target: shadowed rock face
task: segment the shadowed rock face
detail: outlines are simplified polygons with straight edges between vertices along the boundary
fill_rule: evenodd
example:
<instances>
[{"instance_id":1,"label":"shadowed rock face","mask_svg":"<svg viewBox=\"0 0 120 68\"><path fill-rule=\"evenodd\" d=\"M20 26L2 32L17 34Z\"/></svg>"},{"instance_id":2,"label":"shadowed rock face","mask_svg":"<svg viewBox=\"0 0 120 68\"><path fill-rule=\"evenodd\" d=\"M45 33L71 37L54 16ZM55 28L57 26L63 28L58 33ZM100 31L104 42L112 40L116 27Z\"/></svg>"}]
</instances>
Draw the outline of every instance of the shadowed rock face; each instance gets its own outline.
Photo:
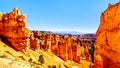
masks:
<instances>
[{"instance_id":1,"label":"shadowed rock face","mask_svg":"<svg viewBox=\"0 0 120 68\"><path fill-rule=\"evenodd\" d=\"M16 8L14 8L12 12L4 14L1 16L0 25L0 36L5 37L11 44L16 50L25 51L29 44L30 30L26 28L26 25L25 14L21 14L19 10Z\"/></svg>"},{"instance_id":2,"label":"shadowed rock face","mask_svg":"<svg viewBox=\"0 0 120 68\"><path fill-rule=\"evenodd\" d=\"M96 34L95 50L95 56L100 55L102 57L103 61L103 68L120 68L120 2L114 5L109 4L108 8L101 14L100 21L100 25ZM96 61L99 59L95 58L95 62L98 62ZM96 66L96 68L98 67L100 66ZM94 64L97 65L96 63Z\"/></svg>"}]
</instances>

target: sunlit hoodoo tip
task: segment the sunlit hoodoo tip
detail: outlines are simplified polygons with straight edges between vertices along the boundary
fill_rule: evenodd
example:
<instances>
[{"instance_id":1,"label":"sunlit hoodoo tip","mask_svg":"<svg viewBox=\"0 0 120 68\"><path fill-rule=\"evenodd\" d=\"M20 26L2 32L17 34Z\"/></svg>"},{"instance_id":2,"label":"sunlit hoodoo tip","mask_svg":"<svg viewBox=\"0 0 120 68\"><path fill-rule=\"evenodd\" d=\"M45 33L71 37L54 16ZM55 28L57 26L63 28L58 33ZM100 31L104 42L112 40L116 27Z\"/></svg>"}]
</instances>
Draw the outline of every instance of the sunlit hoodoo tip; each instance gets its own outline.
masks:
<instances>
[{"instance_id":1,"label":"sunlit hoodoo tip","mask_svg":"<svg viewBox=\"0 0 120 68\"><path fill-rule=\"evenodd\" d=\"M13 13L15 13L15 15L21 15L21 14L18 8L16 6L13 10Z\"/></svg>"},{"instance_id":2,"label":"sunlit hoodoo tip","mask_svg":"<svg viewBox=\"0 0 120 68\"><path fill-rule=\"evenodd\" d=\"M108 7L112 6L111 2L110 4L109 2Z\"/></svg>"}]
</instances>

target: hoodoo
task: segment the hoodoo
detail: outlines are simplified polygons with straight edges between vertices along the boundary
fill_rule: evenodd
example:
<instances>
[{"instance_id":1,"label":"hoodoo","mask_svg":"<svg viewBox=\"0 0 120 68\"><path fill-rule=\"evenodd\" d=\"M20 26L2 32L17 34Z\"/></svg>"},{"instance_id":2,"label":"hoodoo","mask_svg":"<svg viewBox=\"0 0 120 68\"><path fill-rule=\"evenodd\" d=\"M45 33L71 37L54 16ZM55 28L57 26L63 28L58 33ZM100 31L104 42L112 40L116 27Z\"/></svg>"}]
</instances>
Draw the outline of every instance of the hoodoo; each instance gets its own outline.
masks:
<instances>
[{"instance_id":1,"label":"hoodoo","mask_svg":"<svg viewBox=\"0 0 120 68\"><path fill-rule=\"evenodd\" d=\"M27 47L28 49L29 46L29 42L30 44L29 40L30 34L31 33L29 29L26 28L26 23L25 16L26 18L25 14L21 14L19 10L16 8L14 8L12 12L4 14L2 15L1 13L0 26L0 36L6 40L8 41L9 45L10 45L16 49L16 50L25 51Z\"/></svg>"}]
</instances>

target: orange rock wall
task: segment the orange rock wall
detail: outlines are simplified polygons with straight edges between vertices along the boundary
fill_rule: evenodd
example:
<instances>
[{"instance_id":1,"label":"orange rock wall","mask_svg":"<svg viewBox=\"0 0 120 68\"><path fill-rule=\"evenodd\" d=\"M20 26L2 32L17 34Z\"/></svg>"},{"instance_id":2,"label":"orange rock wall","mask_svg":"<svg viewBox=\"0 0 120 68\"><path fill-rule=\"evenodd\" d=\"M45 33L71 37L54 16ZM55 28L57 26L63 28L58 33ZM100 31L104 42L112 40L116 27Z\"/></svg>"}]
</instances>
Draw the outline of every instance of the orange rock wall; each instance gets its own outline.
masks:
<instances>
[{"instance_id":1,"label":"orange rock wall","mask_svg":"<svg viewBox=\"0 0 120 68\"><path fill-rule=\"evenodd\" d=\"M80 62L80 58L81 57L77 56L77 45L78 47L77 43L72 43L72 48L73 60L79 63Z\"/></svg>"},{"instance_id":2,"label":"orange rock wall","mask_svg":"<svg viewBox=\"0 0 120 68\"><path fill-rule=\"evenodd\" d=\"M68 51L68 58L69 60L73 60L73 58L72 47L71 48L72 44L72 35L68 35L67 41Z\"/></svg>"},{"instance_id":3,"label":"orange rock wall","mask_svg":"<svg viewBox=\"0 0 120 68\"><path fill-rule=\"evenodd\" d=\"M63 40L62 40L58 42L59 52L59 57L63 59L64 61L68 60L68 55L67 48L68 48L65 41Z\"/></svg>"},{"instance_id":4,"label":"orange rock wall","mask_svg":"<svg viewBox=\"0 0 120 68\"><path fill-rule=\"evenodd\" d=\"M30 37L30 47L35 49L38 50L40 49L40 43L39 39L38 39L34 37L34 33L32 33Z\"/></svg>"},{"instance_id":5,"label":"orange rock wall","mask_svg":"<svg viewBox=\"0 0 120 68\"><path fill-rule=\"evenodd\" d=\"M120 2L118 3L117 3L113 5L109 4L108 8L101 14L100 21L100 25L96 33L96 37L95 48L95 54L94 56L96 57L96 55L100 55L103 61L103 68L120 68ZM97 61L94 62L96 62L95 65L96 68L99 68L99 64L97 67ZM95 60L99 60L96 58L95 58ZM102 66L102 63L101 64Z\"/></svg>"}]
</instances>

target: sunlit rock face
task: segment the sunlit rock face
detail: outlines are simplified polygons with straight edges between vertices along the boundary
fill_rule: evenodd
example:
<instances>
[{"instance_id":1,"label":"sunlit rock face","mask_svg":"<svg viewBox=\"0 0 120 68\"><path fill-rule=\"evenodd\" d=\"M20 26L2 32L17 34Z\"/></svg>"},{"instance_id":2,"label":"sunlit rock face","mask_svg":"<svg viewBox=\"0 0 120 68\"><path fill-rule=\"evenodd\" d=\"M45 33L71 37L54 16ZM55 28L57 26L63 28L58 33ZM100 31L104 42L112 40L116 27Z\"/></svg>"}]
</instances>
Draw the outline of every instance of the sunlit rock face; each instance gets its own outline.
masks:
<instances>
[{"instance_id":1,"label":"sunlit rock face","mask_svg":"<svg viewBox=\"0 0 120 68\"><path fill-rule=\"evenodd\" d=\"M21 14L19 10L16 8L14 8L12 12L8 13L2 15L0 21L0 36L5 38L11 45L13 47L17 50L24 51L29 47L29 40L30 34L30 30L26 28L26 23L25 16L26 18L25 14Z\"/></svg>"},{"instance_id":2,"label":"sunlit rock face","mask_svg":"<svg viewBox=\"0 0 120 68\"><path fill-rule=\"evenodd\" d=\"M95 55L93 56L100 55L102 57L103 63L103 68L120 68L120 2L114 5L109 4L108 8L101 14L100 21L100 25L96 34L95 50ZM95 63L97 59L98 58L95 58ZM99 68L99 66L97 66L95 67L97 68L97 67ZM94 64L96 65L96 63Z\"/></svg>"},{"instance_id":3,"label":"sunlit rock face","mask_svg":"<svg viewBox=\"0 0 120 68\"><path fill-rule=\"evenodd\" d=\"M59 57L66 61L67 59L68 61L68 55L66 42L64 40L60 40L58 43L59 51Z\"/></svg>"},{"instance_id":4,"label":"sunlit rock face","mask_svg":"<svg viewBox=\"0 0 120 68\"><path fill-rule=\"evenodd\" d=\"M51 50L54 54L59 56L58 49L58 45L56 41L56 35L54 34L52 34L52 36L51 40L52 38L51 43Z\"/></svg>"},{"instance_id":5,"label":"sunlit rock face","mask_svg":"<svg viewBox=\"0 0 120 68\"><path fill-rule=\"evenodd\" d=\"M80 62L80 58L81 57L77 56L77 48L78 44L76 43L72 43L72 52L73 56L72 56L74 61L79 63Z\"/></svg>"},{"instance_id":6,"label":"sunlit rock face","mask_svg":"<svg viewBox=\"0 0 120 68\"><path fill-rule=\"evenodd\" d=\"M32 48L36 50L39 50L40 48L40 43L39 39L34 37L34 33L32 31L30 38L30 48Z\"/></svg>"},{"instance_id":7,"label":"sunlit rock face","mask_svg":"<svg viewBox=\"0 0 120 68\"><path fill-rule=\"evenodd\" d=\"M73 60L73 57L72 48L71 44L72 46L72 35L69 34L67 39L68 51L68 58L69 60Z\"/></svg>"}]
</instances>

